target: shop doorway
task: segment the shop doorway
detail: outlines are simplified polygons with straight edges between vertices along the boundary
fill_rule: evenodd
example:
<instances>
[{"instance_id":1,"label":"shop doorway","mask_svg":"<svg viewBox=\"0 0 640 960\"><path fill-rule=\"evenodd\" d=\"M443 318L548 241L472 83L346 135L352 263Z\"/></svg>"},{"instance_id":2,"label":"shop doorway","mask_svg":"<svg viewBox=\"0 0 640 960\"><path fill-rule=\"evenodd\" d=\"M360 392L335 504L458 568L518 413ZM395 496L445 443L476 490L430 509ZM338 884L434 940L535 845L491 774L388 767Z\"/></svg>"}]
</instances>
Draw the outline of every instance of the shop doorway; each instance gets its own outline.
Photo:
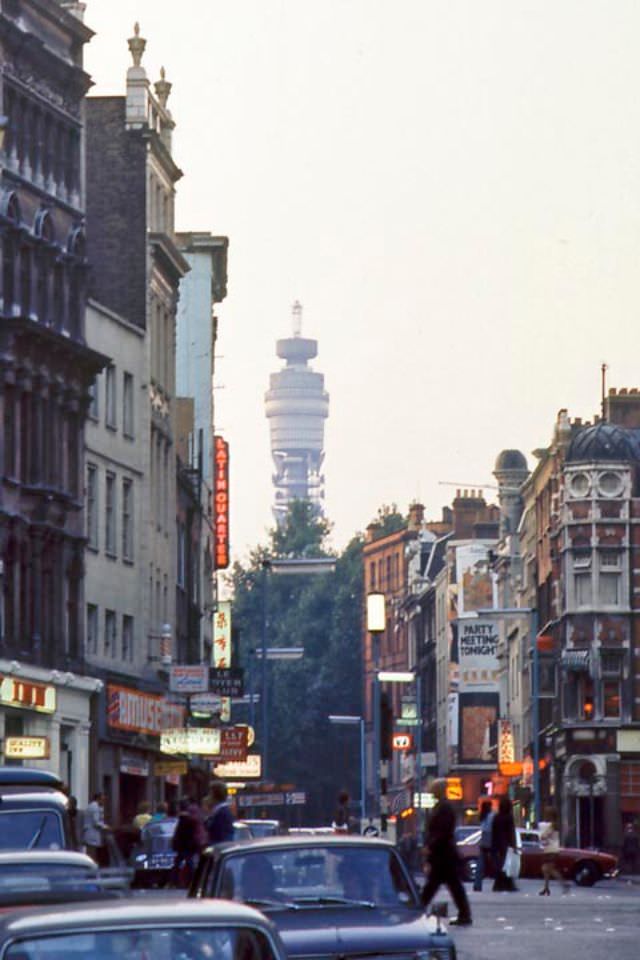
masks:
<instances>
[{"instance_id":1,"label":"shop doorway","mask_svg":"<svg viewBox=\"0 0 640 960\"><path fill-rule=\"evenodd\" d=\"M120 800L120 822L123 826L130 825L137 812L140 803L147 799L147 779L144 777L120 772L119 792Z\"/></svg>"}]
</instances>

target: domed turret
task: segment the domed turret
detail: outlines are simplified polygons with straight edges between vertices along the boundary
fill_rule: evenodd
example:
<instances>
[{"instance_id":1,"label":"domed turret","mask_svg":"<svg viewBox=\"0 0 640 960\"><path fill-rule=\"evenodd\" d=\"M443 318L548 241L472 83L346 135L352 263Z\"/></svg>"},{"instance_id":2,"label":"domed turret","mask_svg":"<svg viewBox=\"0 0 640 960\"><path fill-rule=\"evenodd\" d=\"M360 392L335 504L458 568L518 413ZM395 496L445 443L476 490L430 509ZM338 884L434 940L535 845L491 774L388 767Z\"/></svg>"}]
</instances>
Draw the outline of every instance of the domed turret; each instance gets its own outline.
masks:
<instances>
[{"instance_id":1,"label":"domed turret","mask_svg":"<svg viewBox=\"0 0 640 960\"><path fill-rule=\"evenodd\" d=\"M578 431L571 440L567 454L566 462L623 461L640 460L640 441L636 431L619 427L613 424L602 422L592 426L586 427Z\"/></svg>"},{"instance_id":2,"label":"domed turret","mask_svg":"<svg viewBox=\"0 0 640 960\"><path fill-rule=\"evenodd\" d=\"M507 449L502 451L497 457L494 470L494 475L498 483L498 496L500 507L500 539L516 532L522 514L523 504L521 493L521 488L529 473L526 457L517 449Z\"/></svg>"}]
</instances>

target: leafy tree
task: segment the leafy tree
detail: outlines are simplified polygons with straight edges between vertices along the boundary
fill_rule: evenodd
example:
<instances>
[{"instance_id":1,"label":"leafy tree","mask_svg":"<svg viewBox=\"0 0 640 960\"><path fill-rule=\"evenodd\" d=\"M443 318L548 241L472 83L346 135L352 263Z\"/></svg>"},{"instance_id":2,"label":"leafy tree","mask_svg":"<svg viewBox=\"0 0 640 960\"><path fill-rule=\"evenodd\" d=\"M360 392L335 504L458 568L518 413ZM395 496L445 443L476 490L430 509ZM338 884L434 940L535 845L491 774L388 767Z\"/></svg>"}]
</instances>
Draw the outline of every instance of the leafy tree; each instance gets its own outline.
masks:
<instances>
[{"instance_id":1,"label":"leafy tree","mask_svg":"<svg viewBox=\"0 0 640 960\"><path fill-rule=\"evenodd\" d=\"M328 824L332 819L338 792L346 788L354 799L360 795L360 750L357 729L330 725L329 714L363 715L362 639L363 593L362 535L357 533L336 560L335 573L271 576L267 562L272 558L332 556L326 543L331 527L305 500L292 503L282 526L271 531L269 544L252 550L247 567L235 563L230 579L233 590L233 621L236 634L237 662L246 668L247 689L262 690L262 661L255 657L256 648L304 646L304 657L297 661L268 661L265 668L269 722L267 778L275 783L287 783L307 792L307 806L299 813L307 824ZM380 508L377 518L383 536L405 525L394 504ZM259 740L261 733L261 705L257 707L254 718Z\"/></svg>"}]
</instances>

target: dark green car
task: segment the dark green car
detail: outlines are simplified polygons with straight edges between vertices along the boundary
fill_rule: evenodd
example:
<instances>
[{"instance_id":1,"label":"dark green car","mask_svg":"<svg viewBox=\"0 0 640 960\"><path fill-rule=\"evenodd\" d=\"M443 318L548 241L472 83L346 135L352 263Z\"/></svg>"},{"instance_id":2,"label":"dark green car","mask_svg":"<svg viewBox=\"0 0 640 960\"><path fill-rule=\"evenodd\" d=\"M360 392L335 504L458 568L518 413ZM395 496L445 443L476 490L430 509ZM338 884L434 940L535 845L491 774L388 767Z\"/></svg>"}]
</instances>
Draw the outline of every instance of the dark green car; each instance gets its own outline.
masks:
<instances>
[{"instance_id":1,"label":"dark green car","mask_svg":"<svg viewBox=\"0 0 640 960\"><path fill-rule=\"evenodd\" d=\"M326 960L366 956L372 960L452 960L455 956L454 942L435 918L426 916L415 884L393 845L383 839L334 834L322 836L282 836L235 843L220 844L205 851L201 857L189 893L191 898L228 898L255 906L270 917L278 929L290 960L312 957Z\"/></svg>"}]
</instances>

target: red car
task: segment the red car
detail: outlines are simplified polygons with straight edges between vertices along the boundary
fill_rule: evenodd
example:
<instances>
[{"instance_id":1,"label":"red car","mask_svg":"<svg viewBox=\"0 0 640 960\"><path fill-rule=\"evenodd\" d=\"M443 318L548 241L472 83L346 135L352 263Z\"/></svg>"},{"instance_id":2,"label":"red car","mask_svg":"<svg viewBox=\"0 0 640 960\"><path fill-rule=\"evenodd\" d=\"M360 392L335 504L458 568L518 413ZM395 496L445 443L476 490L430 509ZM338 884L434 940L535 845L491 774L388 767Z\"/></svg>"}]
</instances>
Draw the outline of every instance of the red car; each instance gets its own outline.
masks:
<instances>
[{"instance_id":1,"label":"red car","mask_svg":"<svg viewBox=\"0 0 640 960\"><path fill-rule=\"evenodd\" d=\"M616 857L600 851L561 847L553 854L558 867L565 878L573 880L580 886L591 886L604 877L614 877L618 872L618 862ZM550 856L550 851L542 844L539 832L534 830L517 829L517 835L519 849L521 853L521 877L527 879L542 879L542 862ZM464 865L464 879L473 881L480 853L479 847L480 829L457 842L457 848Z\"/></svg>"}]
</instances>

